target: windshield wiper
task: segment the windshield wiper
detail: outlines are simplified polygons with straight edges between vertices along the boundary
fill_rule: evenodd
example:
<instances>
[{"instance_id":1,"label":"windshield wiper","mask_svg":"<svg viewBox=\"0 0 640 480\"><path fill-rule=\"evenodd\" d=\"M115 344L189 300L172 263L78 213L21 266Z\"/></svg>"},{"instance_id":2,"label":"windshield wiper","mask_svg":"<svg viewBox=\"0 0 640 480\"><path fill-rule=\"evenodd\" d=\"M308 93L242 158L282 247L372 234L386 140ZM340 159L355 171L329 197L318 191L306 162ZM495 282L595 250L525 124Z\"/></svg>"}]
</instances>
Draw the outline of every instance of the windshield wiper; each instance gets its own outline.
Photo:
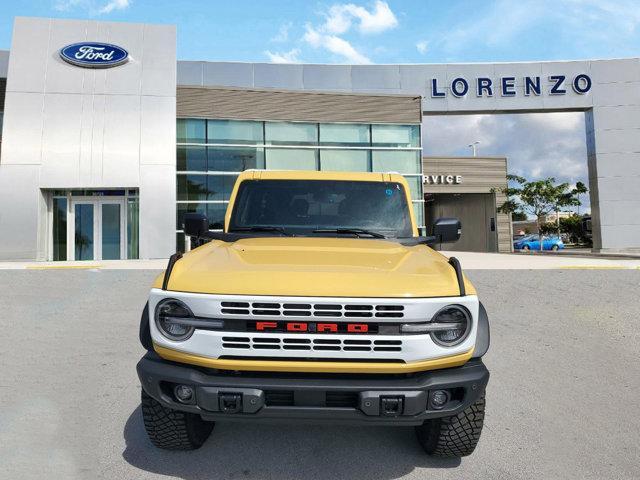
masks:
<instances>
[{"instance_id":1,"label":"windshield wiper","mask_svg":"<svg viewBox=\"0 0 640 480\"><path fill-rule=\"evenodd\" d=\"M290 233L284 230L284 228L276 226L249 226L245 227L237 227L229 230L229 232L276 232L280 233L285 236L294 236Z\"/></svg>"},{"instance_id":2,"label":"windshield wiper","mask_svg":"<svg viewBox=\"0 0 640 480\"><path fill-rule=\"evenodd\" d=\"M383 234L373 231L364 229L356 228L338 228L336 229L319 229L313 230L313 233L325 233L348 234L352 234L358 237L361 235L368 235L374 238L382 239L387 238Z\"/></svg>"}]
</instances>

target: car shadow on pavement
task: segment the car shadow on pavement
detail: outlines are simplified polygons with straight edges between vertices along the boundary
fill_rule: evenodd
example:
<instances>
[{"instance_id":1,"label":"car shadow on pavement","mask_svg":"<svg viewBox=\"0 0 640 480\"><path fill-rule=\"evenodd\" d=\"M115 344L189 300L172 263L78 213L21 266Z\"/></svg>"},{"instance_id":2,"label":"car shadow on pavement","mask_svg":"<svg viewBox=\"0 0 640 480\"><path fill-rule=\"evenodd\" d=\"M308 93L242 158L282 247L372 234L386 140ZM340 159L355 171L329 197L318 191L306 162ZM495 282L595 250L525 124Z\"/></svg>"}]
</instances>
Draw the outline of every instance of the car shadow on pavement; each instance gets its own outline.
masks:
<instances>
[{"instance_id":1,"label":"car shadow on pavement","mask_svg":"<svg viewBox=\"0 0 640 480\"><path fill-rule=\"evenodd\" d=\"M430 468L453 468L461 464L460 459L440 459L427 456L418 444L412 427L378 427L332 426L309 424L222 422L217 423L208 441L198 450L186 452L176 452L157 449L149 441L144 430L141 411L139 407L129 416L124 429L124 438L126 446L122 456L130 465L148 472L190 480L198 480L207 478L226 479L320 479L396 479L409 473L417 467Z\"/></svg>"}]
</instances>

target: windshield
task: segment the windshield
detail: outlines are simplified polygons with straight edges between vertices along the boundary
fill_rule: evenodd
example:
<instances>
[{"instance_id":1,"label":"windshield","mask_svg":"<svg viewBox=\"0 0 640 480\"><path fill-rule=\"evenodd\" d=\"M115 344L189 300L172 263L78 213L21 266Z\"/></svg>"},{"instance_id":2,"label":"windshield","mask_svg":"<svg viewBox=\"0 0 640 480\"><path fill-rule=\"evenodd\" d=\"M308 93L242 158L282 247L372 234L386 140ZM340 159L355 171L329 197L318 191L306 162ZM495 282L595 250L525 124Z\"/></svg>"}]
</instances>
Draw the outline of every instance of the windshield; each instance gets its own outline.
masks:
<instances>
[{"instance_id":1,"label":"windshield","mask_svg":"<svg viewBox=\"0 0 640 480\"><path fill-rule=\"evenodd\" d=\"M229 232L246 230L252 228L276 227L288 234L303 235L332 235L347 234L366 237L368 232L381 234L387 237L411 237L413 234L406 194L401 184L392 182L334 181L322 180L249 180L241 182L234 205L229 228Z\"/></svg>"}]
</instances>

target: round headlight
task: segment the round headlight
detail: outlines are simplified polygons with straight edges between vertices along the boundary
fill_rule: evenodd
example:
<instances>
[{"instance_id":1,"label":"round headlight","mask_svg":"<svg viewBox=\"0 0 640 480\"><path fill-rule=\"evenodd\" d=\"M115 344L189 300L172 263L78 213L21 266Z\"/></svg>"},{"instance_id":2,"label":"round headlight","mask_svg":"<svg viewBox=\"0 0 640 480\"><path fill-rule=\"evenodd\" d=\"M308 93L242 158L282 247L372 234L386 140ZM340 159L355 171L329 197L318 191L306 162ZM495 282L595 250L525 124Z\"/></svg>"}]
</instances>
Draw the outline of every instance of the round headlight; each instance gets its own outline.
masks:
<instances>
[{"instance_id":1,"label":"round headlight","mask_svg":"<svg viewBox=\"0 0 640 480\"><path fill-rule=\"evenodd\" d=\"M193 333L195 329L194 326L180 320L193 320L193 315L189 308L181 301L174 299L166 299L157 304L155 311L155 317L156 325L162 335L171 340L176 341L182 341L188 339Z\"/></svg>"},{"instance_id":2,"label":"round headlight","mask_svg":"<svg viewBox=\"0 0 640 480\"><path fill-rule=\"evenodd\" d=\"M458 305L450 305L443 308L436 313L431 321L432 326L438 326L438 328L431 331L431 336L434 342L440 345L449 347L459 344L465 340L471 329L471 317L468 311L465 307Z\"/></svg>"}]
</instances>

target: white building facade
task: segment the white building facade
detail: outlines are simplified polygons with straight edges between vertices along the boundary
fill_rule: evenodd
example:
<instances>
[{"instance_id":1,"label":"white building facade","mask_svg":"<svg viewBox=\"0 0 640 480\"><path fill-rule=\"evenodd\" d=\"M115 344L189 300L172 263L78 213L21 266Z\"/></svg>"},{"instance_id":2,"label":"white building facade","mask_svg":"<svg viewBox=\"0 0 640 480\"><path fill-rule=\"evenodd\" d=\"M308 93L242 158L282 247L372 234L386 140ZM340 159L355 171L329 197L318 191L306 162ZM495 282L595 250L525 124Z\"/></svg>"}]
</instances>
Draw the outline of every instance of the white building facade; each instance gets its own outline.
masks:
<instances>
[{"instance_id":1,"label":"white building facade","mask_svg":"<svg viewBox=\"0 0 640 480\"><path fill-rule=\"evenodd\" d=\"M302 168L403 172L412 186L414 205L422 224L429 224L424 214L420 130L424 115L449 114L585 111L594 247L597 251L640 252L640 82L639 58L593 61L430 65L285 65L281 64L177 61L175 26L16 17L11 50L0 54L0 104L2 127L0 150L0 260L86 260L166 257L182 246L180 215L186 211L205 211L214 217L224 210L234 175L246 168Z\"/></svg>"}]
</instances>

